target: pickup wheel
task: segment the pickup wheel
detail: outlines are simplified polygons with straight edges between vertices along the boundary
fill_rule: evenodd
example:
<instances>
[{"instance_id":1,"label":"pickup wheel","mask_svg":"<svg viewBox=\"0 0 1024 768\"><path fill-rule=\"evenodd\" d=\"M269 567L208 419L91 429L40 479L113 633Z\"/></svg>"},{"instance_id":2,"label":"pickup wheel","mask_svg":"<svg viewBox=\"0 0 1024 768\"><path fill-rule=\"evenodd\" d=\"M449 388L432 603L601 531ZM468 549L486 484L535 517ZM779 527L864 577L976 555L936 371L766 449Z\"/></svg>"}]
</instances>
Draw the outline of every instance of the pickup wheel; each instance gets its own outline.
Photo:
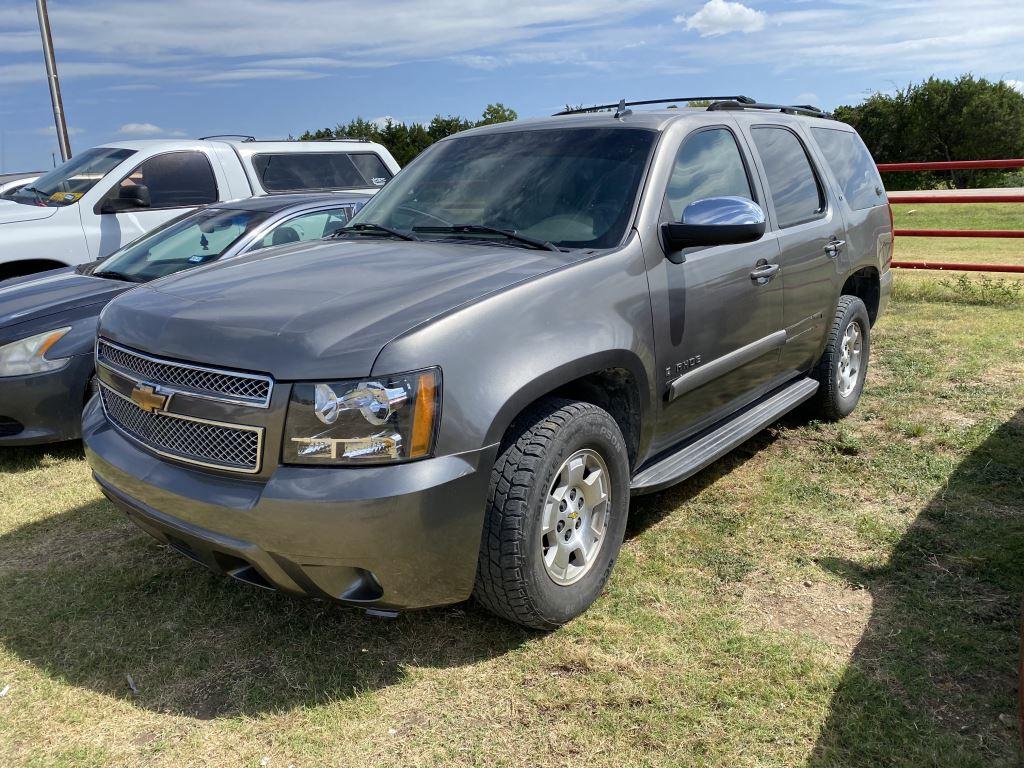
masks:
<instances>
[{"instance_id":1,"label":"pickup wheel","mask_svg":"<svg viewBox=\"0 0 1024 768\"><path fill-rule=\"evenodd\" d=\"M828 421L837 421L849 415L857 405L864 387L870 352L870 320L865 306L860 298L844 294L839 300L832 321L827 344L820 360L812 374L820 383L818 391L809 403L813 416Z\"/></svg>"},{"instance_id":2,"label":"pickup wheel","mask_svg":"<svg viewBox=\"0 0 1024 768\"><path fill-rule=\"evenodd\" d=\"M630 474L626 447L619 427L609 413L589 403L548 397L520 415L507 431L492 472L474 594L477 601L495 614L528 627L551 631L584 612L599 596L612 571L624 534L628 512Z\"/></svg>"}]
</instances>

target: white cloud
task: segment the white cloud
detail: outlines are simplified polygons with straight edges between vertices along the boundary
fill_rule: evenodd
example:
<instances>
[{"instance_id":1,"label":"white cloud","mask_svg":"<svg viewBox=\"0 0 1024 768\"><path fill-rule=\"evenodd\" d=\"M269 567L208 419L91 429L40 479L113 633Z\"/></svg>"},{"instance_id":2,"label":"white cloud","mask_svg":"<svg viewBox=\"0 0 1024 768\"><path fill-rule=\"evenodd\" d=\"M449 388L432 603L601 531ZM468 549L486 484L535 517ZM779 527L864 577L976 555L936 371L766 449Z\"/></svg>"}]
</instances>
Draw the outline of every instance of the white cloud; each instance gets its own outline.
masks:
<instances>
[{"instance_id":1,"label":"white cloud","mask_svg":"<svg viewBox=\"0 0 1024 768\"><path fill-rule=\"evenodd\" d=\"M1008 86L1017 91L1024 94L1024 81L1020 80L1010 79L1003 80Z\"/></svg>"},{"instance_id":2,"label":"white cloud","mask_svg":"<svg viewBox=\"0 0 1024 768\"><path fill-rule=\"evenodd\" d=\"M129 136L181 136L185 135L183 131L167 130L151 123L128 123L121 126L117 132L122 135Z\"/></svg>"},{"instance_id":3,"label":"white cloud","mask_svg":"<svg viewBox=\"0 0 1024 768\"><path fill-rule=\"evenodd\" d=\"M751 8L740 3L727 0L710 0L692 16L687 17L682 15L675 17L674 21L684 25L689 30L696 30L703 37L713 37L735 32L749 33L761 30L765 27L767 17L765 13Z\"/></svg>"}]
</instances>

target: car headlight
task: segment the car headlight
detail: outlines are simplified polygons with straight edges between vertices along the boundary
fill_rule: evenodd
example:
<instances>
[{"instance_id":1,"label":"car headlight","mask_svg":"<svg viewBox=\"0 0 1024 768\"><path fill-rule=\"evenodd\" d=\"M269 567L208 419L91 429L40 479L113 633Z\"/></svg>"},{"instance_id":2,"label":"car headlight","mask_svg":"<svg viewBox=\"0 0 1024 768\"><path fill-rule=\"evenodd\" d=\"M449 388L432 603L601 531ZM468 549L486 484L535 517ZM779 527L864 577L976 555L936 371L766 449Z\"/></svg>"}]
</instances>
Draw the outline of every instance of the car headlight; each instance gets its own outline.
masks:
<instances>
[{"instance_id":1,"label":"car headlight","mask_svg":"<svg viewBox=\"0 0 1024 768\"><path fill-rule=\"evenodd\" d=\"M70 326L54 330L51 330L4 345L0 349L0 377L21 376L58 369L67 364L68 358L48 359L45 353L70 331Z\"/></svg>"},{"instance_id":2,"label":"car headlight","mask_svg":"<svg viewBox=\"0 0 1024 768\"><path fill-rule=\"evenodd\" d=\"M362 380L325 383L301 383L293 385L286 420L283 461L288 464L373 464L396 463L427 457L432 453L440 410L441 378L439 369L433 368L406 374Z\"/></svg>"}]
</instances>

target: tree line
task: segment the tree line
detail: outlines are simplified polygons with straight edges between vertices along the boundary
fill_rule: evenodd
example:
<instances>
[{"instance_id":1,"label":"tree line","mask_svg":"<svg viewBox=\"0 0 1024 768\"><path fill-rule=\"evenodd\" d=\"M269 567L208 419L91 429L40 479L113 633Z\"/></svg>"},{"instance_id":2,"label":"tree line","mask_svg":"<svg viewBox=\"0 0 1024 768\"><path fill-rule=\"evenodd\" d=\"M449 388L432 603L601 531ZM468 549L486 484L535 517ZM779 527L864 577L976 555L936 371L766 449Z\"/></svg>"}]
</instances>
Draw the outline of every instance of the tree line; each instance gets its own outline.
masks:
<instances>
[{"instance_id":1,"label":"tree line","mask_svg":"<svg viewBox=\"0 0 1024 768\"><path fill-rule=\"evenodd\" d=\"M1024 158L1024 95L1005 82L994 82L966 74L952 80L933 77L887 94L875 93L859 105L837 107L834 115L857 129L878 163ZM913 173L887 174L887 182L900 189L922 189L946 186L958 188L1024 185L1020 171L983 170L936 173Z\"/></svg>"},{"instance_id":2,"label":"tree line","mask_svg":"<svg viewBox=\"0 0 1024 768\"><path fill-rule=\"evenodd\" d=\"M478 120L473 121L462 117L436 115L428 124L416 123L407 124L388 118L382 121L370 121L358 117L346 124L339 124L334 127L304 132L299 140L320 140L336 138L349 138L369 140L384 145L403 167L431 144L452 134L474 127L516 120L518 116L516 111L499 102L487 106Z\"/></svg>"},{"instance_id":3,"label":"tree line","mask_svg":"<svg viewBox=\"0 0 1024 768\"><path fill-rule=\"evenodd\" d=\"M834 116L856 128L878 163L1024 158L1024 95L1003 81L994 82L967 74L951 80L933 77L887 94L875 93L857 105L838 106ZM478 120L437 115L428 123L404 123L393 120L369 121L359 117L347 123L304 133L299 139L361 138L383 144L403 167L434 142L468 128L514 120L518 117L515 110L499 102L488 105ZM1024 173L1017 171L983 170L936 173L902 173L888 176L893 188L912 189L952 187L1024 186Z\"/></svg>"}]
</instances>

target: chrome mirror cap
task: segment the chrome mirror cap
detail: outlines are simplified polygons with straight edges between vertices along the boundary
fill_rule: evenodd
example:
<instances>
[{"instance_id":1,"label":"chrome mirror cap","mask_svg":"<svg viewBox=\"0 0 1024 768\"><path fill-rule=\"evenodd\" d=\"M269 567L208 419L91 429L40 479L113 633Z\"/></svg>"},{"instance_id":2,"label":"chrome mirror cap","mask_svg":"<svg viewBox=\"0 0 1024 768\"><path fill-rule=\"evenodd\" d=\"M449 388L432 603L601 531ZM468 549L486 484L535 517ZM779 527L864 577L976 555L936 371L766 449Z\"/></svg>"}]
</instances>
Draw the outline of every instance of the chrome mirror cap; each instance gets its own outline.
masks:
<instances>
[{"instance_id":1,"label":"chrome mirror cap","mask_svg":"<svg viewBox=\"0 0 1024 768\"><path fill-rule=\"evenodd\" d=\"M764 212L758 204L749 199L733 196L703 198L688 204L682 214L681 223L693 225L752 225L765 224L766 220Z\"/></svg>"}]
</instances>

